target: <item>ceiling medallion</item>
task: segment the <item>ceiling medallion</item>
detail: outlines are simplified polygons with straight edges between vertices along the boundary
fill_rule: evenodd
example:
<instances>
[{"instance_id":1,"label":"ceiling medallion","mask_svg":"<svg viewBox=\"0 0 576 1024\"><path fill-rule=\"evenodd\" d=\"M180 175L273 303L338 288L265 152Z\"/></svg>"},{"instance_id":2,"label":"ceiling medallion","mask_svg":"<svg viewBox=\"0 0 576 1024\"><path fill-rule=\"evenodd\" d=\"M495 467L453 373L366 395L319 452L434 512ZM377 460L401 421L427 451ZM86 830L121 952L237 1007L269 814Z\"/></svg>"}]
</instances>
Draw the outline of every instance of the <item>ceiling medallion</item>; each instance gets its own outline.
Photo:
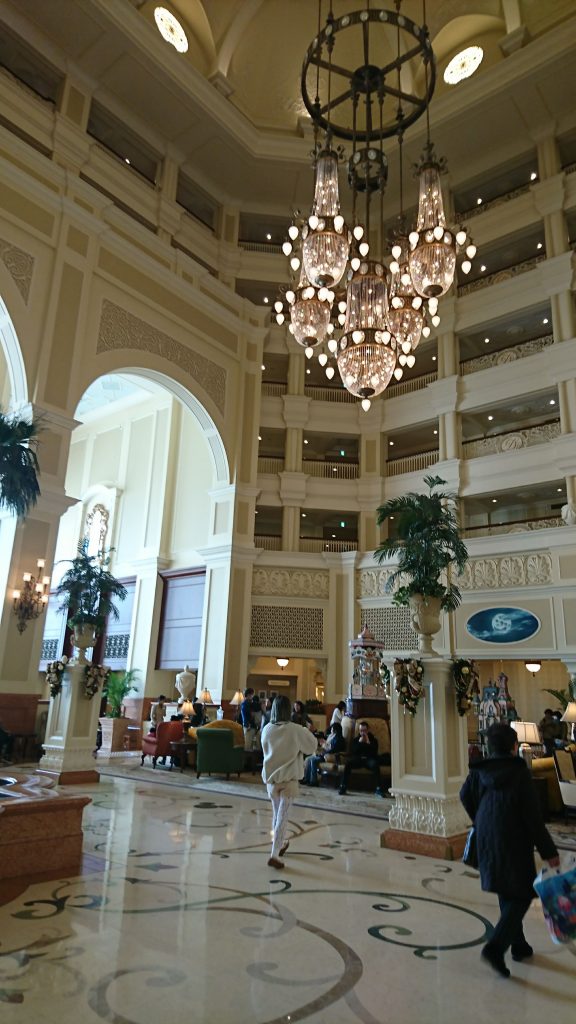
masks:
<instances>
[{"instance_id":1,"label":"ceiling medallion","mask_svg":"<svg viewBox=\"0 0 576 1024\"><path fill-rule=\"evenodd\" d=\"M164 40L169 43L180 53L185 53L188 49L188 40L185 32L182 26L175 16L165 8L160 6L155 8L154 12L154 16L157 27Z\"/></svg>"},{"instance_id":2,"label":"ceiling medallion","mask_svg":"<svg viewBox=\"0 0 576 1024\"><path fill-rule=\"evenodd\" d=\"M450 85L456 85L461 81L472 76L476 71L480 65L483 59L483 49L478 46L471 46L466 48L454 56L447 66L444 72L444 81Z\"/></svg>"}]
</instances>

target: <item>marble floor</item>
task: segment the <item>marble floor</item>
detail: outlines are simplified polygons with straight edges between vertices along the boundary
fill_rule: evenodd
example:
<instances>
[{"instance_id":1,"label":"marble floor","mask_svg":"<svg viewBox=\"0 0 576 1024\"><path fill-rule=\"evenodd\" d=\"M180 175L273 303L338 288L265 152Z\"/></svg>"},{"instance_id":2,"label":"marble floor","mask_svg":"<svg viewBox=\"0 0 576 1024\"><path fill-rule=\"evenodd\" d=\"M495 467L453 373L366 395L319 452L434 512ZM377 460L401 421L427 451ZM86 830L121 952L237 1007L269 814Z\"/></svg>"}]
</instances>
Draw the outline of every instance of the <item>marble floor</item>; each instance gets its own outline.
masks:
<instances>
[{"instance_id":1,"label":"marble floor","mask_svg":"<svg viewBox=\"0 0 576 1024\"><path fill-rule=\"evenodd\" d=\"M536 952L531 963L511 964L512 978L502 980L480 962L480 949L496 916L496 898L481 892L476 874L462 865L380 849L378 838L384 824L377 817L339 811L295 806L291 818L291 843L283 873L268 868L270 811L265 801L203 789L104 777L98 786L73 789L91 795L92 803L84 813L86 863L80 876L18 881L0 884L0 1016L3 1024L180 1024L275 1024L304 1021L313 1024L455 1024L462 1021L573 1024L576 1004L576 958L549 939L537 901L528 915L526 933Z\"/></svg>"}]
</instances>

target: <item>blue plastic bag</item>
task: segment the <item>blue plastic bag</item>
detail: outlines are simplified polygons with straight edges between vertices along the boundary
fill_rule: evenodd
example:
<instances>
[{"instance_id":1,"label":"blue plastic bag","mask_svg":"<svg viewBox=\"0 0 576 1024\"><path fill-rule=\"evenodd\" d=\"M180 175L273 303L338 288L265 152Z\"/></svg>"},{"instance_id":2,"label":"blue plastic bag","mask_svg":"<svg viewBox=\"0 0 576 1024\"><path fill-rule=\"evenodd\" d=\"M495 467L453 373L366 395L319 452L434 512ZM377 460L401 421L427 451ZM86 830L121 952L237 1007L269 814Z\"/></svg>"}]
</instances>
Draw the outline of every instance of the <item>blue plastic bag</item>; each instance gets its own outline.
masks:
<instances>
[{"instance_id":1,"label":"blue plastic bag","mask_svg":"<svg viewBox=\"0 0 576 1024\"><path fill-rule=\"evenodd\" d=\"M576 854L571 854L562 858L561 866L557 868L543 867L534 882L534 888L540 898L548 930L554 943L571 947L571 951L576 954Z\"/></svg>"}]
</instances>

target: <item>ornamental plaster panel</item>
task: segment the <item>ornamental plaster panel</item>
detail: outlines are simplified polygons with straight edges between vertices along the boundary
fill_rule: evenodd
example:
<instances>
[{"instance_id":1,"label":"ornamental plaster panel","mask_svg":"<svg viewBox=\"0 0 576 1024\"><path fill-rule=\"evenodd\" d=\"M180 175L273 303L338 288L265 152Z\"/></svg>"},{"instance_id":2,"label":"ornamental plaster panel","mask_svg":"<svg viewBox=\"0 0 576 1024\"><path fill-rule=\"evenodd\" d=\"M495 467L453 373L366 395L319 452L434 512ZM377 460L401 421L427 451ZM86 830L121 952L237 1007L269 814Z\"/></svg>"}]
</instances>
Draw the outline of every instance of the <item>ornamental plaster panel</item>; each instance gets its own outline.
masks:
<instances>
[{"instance_id":1,"label":"ornamental plaster panel","mask_svg":"<svg viewBox=\"0 0 576 1024\"><path fill-rule=\"evenodd\" d=\"M365 598L384 597L389 596L386 586L394 570L395 569L365 569L361 570L356 573L356 590L358 598Z\"/></svg>"},{"instance_id":2,"label":"ornamental plaster panel","mask_svg":"<svg viewBox=\"0 0 576 1024\"><path fill-rule=\"evenodd\" d=\"M292 570L277 568L258 568L253 571L252 594L260 596L275 596L308 597L325 599L329 598L329 571L297 570Z\"/></svg>"},{"instance_id":3,"label":"ornamental plaster panel","mask_svg":"<svg viewBox=\"0 0 576 1024\"><path fill-rule=\"evenodd\" d=\"M446 798L428 795L418 795L405 793L392 789L395 800L389 812L390 827L406 831L445 837L457 835L467 830L470 823L458 797Z\"/></svg>"},{"instance_id":4,"label":"ornamental plaster panel","mask_svg":"<svg viewBox=\"0 0 576 1024\"><path fill-rule=\"evenodd\" d=\"M546 443L560 436L560 422L553 422L500 435L467 442L464 442L463 447L464 454L467 459L503 452L511 451Z\"/></svg>"},{"instance_id":5,"label":"ornamental plaster panel","mask_svg":"<svg viewBox=\"0 0 576 1024\"><path fill-rule=\"evenodd\" d=\"M225 369L162 332L109 300L103 300L97 347L97 353L114 350L128 349L149 352L162 358L180 367L183 371L191 376L210 397L220 412L224 413L226 389L226 373Z\"/></svg>"},{"instance_id":6,"label":"ornamental plaster panel","mask_svg":"<svg viewBox=\"0 0 576 1024\"><path fill-rule=\"evenodd\" d=\"M6 240L0 238L0 257L14 281L25 303L27 305L34 267L35 261L32 256Z\"/></svg>"},{"instance_id":7,"label":"ornamental plaster panel","mask_svg":"<svg viewBox=\"0 0 576 1024\"><path fill-rule=\"evenodd\" d=\"M461 363L461 372L464 376L478 371L512 362L539 353L554 343L553 334L537 338L494 353L486 354Z\"/></svg>"},{"instance_id":8,"label":"ornamental plaster panel","mask_svg":"<svg viewBox=\"0 0 576 1024\"><path fill-rule=\"evenodd\" d=\"M485 590L545 585L553 582L551 554L544 552L535 552L527 554L507 555L499 557L469 559L463 574L456 580L462 591Z\"/></svg>"}]
</instances>

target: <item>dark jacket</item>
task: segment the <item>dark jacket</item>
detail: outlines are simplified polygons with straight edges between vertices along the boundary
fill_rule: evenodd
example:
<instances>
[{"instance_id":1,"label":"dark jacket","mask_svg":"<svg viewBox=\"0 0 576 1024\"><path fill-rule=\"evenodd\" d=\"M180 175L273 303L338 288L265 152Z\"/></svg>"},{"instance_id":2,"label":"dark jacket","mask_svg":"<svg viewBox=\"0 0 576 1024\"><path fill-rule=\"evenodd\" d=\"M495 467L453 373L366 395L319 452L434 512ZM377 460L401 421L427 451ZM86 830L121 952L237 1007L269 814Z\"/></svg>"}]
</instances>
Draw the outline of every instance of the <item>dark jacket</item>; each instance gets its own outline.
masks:
<instances>
[{"instance_id":1,"label":"dark jacket","mask_svg":"<svg viewBox=\"0 0 576 1024\"><path fill-rule=\"evenodd\" d=\"M528 768L522 758L510 755L470 763L468 776L460 792L460 799L476 828L477 847L482 889L513 899L533 898L535 894L532 886L535 876L534 845L545 860L557 856L557 850L544 824Z\"/></svg>"},{"instance_id":2,"label":"dark jacket","mask_svg":"<svg viewBox=\"0 0 576 1024\"><path fill-rule=\"evenodd\" d=\"M360 736L355 737L352 742L351 749L351 754L354 759L358 758L365 759L369 758L373 759L378 756L378 741L369 731L368 735L369 739L369 743L367 744L360 741Z\"/></svg>"},{"instance_id":3,"label":"dark jacket","mask_svg":"<svg viewBox=\"0 0 576 1024\"><path fill-rule=\"evenodd\" d=\"M333 733L326 739L323 750L324 754L334 754L344 752L346 749L346 741L341 734Z\"/></svg>"},{"instance_id":4,"label":"dark jacket","mask_svg":"<svg viewBox=\"0 0 576 1024\"><path fill-rule=\"evenodd\" d=\"M254 728L255 724L253 716L253 707L251 698L245 698L240 705L240 721L244 728Z\"/></svg>"}]
</instances>

